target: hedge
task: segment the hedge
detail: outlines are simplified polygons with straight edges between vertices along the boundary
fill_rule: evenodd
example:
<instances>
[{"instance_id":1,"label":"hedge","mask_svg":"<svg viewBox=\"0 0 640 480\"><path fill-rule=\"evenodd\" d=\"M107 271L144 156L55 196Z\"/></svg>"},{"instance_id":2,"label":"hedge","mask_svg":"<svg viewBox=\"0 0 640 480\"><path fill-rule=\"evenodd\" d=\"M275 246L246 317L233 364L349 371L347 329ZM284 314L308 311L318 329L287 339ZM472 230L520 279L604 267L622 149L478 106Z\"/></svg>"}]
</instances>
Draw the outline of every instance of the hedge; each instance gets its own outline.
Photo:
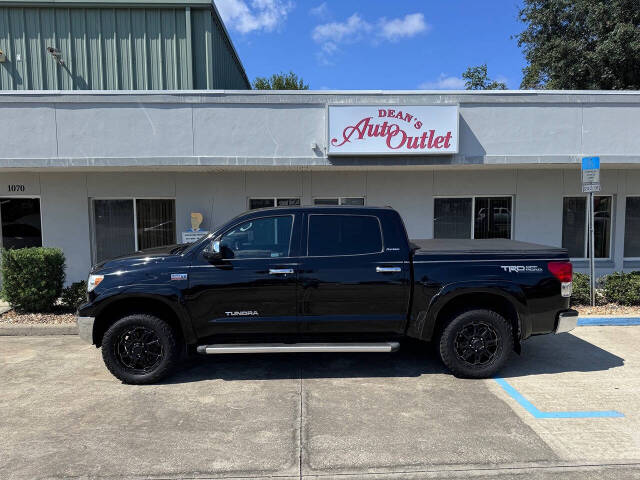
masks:
<instances>
[{"instance_id":1,"label":"hedge","mask_svg":"<svg viewBox=\"0 0 640 480\"><path fill-rule=\"evenodd\" d=\"M65 258L63 253L59 248L39 247L34 248L12 249L3 249L1 254L2 260L1 266L2 280L2 296L16 310L26 312L45 312L51 310L62 292L65 276Z\"/></svg>"},{"instance_id":2,"label":"hedge","mask_svg":"<svg viewBox=\"0 0 640 480\"><path fill-rule=\"evenodd\" d=\"M590 305L591 300L590 293L590 279L589 275L581 273L573 273L573 279L571 301L571 305Z\"/></svg>"},{"instance_id":3,"label":"hedge","mask_svg":"<svg viewBox=\"0 0 640 480\"><path fill-rule=\"evenodd\" d=\"M61 296L61 303L67 308L75 310L82 304L87 300L87 285L86 281L82 281L78 282L73 282L70 286L63 288Z\"/></svg>"},{"instance_id":4,"label":"hedge","mask_svg":"<svg viewBox=\"0 0 640 480\"><path fill-rule=\"evenodd\" d=\"M603 280L603 290L604 296L607 302L628 306L636 306L640 305L640 271L630 272L631 273L616 272L606 276Z\"/></svg>"}]
</instances>

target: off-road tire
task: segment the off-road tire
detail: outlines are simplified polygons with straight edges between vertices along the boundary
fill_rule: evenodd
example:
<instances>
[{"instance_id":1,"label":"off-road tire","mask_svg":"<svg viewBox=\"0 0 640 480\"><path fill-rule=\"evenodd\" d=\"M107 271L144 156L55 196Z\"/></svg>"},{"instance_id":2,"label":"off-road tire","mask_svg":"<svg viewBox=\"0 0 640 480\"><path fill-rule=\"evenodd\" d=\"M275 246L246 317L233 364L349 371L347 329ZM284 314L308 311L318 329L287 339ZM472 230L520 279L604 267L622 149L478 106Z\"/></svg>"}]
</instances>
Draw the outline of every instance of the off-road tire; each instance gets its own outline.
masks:
<instances>
[{"instance_id":1,"label":"off-road tire","mask_svg":"<svg viewBox=\"0 0 640 480\"><path fill-rule=\"evenodd\" d=\"M499 314L491 310L485 309L471 309L453 316L443 329L439 341L439 353L443 362L456 377L467 378L487 378L491 377L504 366L513 349L514 344L512 327L509 321ZM475 323L487 326L497 338L498 344L493 356L483 364L474 365L462 359L457 352L458 340L464 329L472 328Z\"/></svg>"},{"instance_id":2,"label":"off-road tire","mask_svg":"<svg viewBox=\"0 0 640 480\"><path fill-rule=\"evenodd\" d=\"M170 374L180 360L180 352L176 340L176 334L168 323L157 317L147 314L132 314L119 319L107 329L102 340L102 354L105 365L112 374L126 384L149 384L156 383ZM153 333L157 337L158 343L161 347L161 353L160 358L150 371L144 372L135 371L124 366L116 350L123 334L135 328L145 329Z\"/></svg>"}]
</instances>

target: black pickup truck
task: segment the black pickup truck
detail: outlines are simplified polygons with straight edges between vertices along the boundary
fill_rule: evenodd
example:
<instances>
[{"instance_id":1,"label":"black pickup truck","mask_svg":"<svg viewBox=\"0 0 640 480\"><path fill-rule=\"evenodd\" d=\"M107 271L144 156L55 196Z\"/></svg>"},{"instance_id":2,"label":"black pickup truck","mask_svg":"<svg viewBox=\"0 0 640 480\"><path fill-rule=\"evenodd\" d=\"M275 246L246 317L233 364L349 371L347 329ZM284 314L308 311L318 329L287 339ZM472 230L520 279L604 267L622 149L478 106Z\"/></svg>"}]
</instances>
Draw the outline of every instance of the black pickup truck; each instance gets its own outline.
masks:
<instances>
[{"instance_id":1,"label":"black pickup truck","mask_svg":"<svg viewBox=\"0 0 640 480\"><path fill-rule=\"evenodd\" d=\"M77 321L81 338L101 348L106 367L124 383L140 384L156 382L167 375L185 353L213 354L287 352L394 352L404 337L436 342L441 359L456 376L475 378L491 377L505 362L513 349L519 352L521 341L533 335L567 332L577 325L577 312L569 309L573 268L564 249L506 240L428 240L410 243L401 216L391 208L337 206L272 208L251 211L236 217L196 243L143 251L100 263L92 268L88 283L88 301L79 308Z\"/></svg>"}]
</instances>

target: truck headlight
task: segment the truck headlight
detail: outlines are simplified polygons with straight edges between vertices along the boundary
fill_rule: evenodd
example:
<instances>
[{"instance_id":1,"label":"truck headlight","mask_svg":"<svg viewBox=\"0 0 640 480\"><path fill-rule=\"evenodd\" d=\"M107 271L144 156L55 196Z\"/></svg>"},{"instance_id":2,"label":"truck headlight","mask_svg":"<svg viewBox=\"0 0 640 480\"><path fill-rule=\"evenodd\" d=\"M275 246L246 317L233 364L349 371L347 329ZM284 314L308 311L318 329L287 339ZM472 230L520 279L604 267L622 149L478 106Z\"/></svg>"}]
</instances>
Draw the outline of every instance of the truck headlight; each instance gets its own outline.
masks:
<instances>
[{"instance_id":1,"label":"truck headlight","mask_svg":"<svg viewBox=\"0 0 640 480\"><path fill-rule=\"evenodd\" d=\"M87 283L87 291L90 292L96 288L101 282L104 278L104 275L90 275L88 280Z\"/></svg>"}]
</instances>

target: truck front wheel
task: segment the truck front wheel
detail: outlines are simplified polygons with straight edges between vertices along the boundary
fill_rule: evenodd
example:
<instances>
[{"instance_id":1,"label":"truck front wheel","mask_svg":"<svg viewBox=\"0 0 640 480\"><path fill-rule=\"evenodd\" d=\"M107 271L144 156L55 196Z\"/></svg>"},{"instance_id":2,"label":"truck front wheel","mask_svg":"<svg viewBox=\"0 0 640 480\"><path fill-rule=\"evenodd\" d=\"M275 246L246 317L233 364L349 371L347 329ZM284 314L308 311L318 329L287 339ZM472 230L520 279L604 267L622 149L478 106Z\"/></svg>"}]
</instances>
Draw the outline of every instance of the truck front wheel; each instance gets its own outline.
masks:
<instances>
[{"instance_id":1,"label":"truck front wheel","mask_svg":"<svg viewBox=\"0 0 640 480\"><path fill-rule=\"evenodd\" d=\"M112 374L126 384L149 384L157 382L167 376L177 363L179 356L175 335L171 327L164 321L154 316L146 314L133 314L121 318L108 328L103 337L102 344L102 355L106 366Z\"/></svg>"},{"instance_id":2,"label":"truck front wheel","mask_svg":"<svg viewBox=\"0 0 640 480\"><path fill-rule=\"evenodd\" d=\"M439 344L439 350L442 361L456 376L466 378L485 378L493 376L506 362L513 347L513 337L511 325L504 317L494 311L483 309L475 309L463 312L452 318L442 331Z\"/></svg>"}]
</instances>

